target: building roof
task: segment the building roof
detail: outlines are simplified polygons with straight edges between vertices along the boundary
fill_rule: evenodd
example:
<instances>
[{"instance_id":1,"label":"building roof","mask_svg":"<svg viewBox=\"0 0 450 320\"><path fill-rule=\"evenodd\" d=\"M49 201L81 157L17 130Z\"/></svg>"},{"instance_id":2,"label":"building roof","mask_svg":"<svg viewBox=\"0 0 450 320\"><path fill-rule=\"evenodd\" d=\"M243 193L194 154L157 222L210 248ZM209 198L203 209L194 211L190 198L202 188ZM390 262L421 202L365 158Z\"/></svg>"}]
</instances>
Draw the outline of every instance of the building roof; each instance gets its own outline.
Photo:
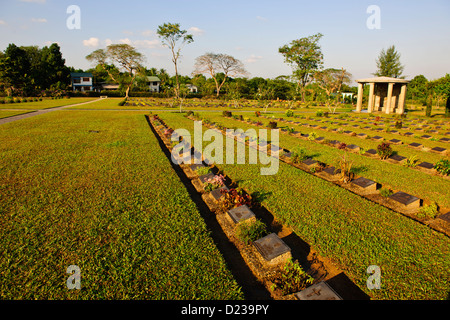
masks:
<instances>
[{"instance_id":1,"label":"building roof","mask_svg":"<svg viewBox=\"0 0 450 320\"><path fill-rule=\"evenodd\" d=\"M156 76L147 76L147 80L151 82L160 82L161 80Z\"/></svg>"},{"instance_id":2,"label":"building roof","mask_svg":"<svg viewBox=\"0 0 450 320\"><path fill-rule=\"evenodd\" d=\"M354 80L358 83L408 83L411 81L409 80L396 78L388 77L373 77L375 78L370 78Z\"/></svg>"},{"instance_id":3,"label":"building roof","mask_svg":"<svg viewBox=\"0 0 450 320\"><path fill-rule=\"evenodd\" d=\"M70 73L71 77L93 77L92 73L77 73L73 72L75 73Z\"/></svg>"}]
</instances>

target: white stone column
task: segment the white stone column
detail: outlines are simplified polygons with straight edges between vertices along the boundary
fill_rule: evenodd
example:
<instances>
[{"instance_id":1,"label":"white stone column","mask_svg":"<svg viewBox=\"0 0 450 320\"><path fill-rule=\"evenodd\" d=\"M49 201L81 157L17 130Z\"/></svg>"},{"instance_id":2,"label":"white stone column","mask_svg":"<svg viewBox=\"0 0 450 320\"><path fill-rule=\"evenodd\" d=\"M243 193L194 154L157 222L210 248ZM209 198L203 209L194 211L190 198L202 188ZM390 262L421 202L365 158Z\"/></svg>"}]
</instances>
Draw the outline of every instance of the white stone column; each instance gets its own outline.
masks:
<instances>
[{"instance_id":1,"label":"white stone column","mask_svg":"<svg viewBox=\"0 0 450 320\"><path fill-rule=\"evenodd\" d=\"M402 84L401 89L400 95L399 97L397 113L399 114L403 114L405 108L404 108L406 93L407 86L406 84Z\"/></svg>"},{"instance_id":2,"label":"white stone column","mask_svg":"<svg viewBox=\"0 0 450 320\"><path fill-rule=\"evenodd\" d=\"M356 112L361 112L362 106L363 94L363 90L364 84L362 83L358 83L358 92L357 99Z\"/></svg>"},{"instance_id":3,"label":"white stone column","mask_svg":"<svg viewBox=\"0 0 450 320\"><path fill-rule=\"evenodd\" d=\"M388 86L387 100L385 113L388 114L390 114L391 110L392 98L393 87L394 83L389 83Z\"/></svg>"},{"instance_id":4,"label":"white stone column","mask_svg":"<svg viewBox=\"0 0 450 320\"><path fill-rule=\"evenodd\" d=\"M375 83L371 83L369 84L370 86L368 102L368 113L372 113L373 112L374 98L374 91Z\"/></svg>"}]
</instances>

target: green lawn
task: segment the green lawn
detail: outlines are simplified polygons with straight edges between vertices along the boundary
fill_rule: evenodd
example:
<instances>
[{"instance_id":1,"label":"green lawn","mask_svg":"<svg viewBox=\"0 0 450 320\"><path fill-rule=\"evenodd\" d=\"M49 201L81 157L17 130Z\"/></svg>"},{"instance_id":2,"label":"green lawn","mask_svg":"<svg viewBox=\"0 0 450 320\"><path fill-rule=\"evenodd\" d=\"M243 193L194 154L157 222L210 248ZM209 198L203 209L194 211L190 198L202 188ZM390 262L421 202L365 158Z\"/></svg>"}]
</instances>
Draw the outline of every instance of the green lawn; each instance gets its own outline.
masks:
<instances>
[{"instance_id":1,"label":"green lawn","mask_svg":"<svg viewBox=\"0 0 450 320\"><path fill-rule=\"evenodd\" d=\"M29 112L33 112L29 110L23 111L14 111L4 110L0 110L0 119L22 114L28 113Z\"/></svg>"},{"instance_id":2,"label":"green lawn","mask_svg":"<svg viewBox=\"0 0 450 320\"><path fill-rule=\"evenodd\" d=\"M447 299L450 288L448 273L450 266L450 240L444 235L436 232L421 224L326 181L281 162L277 175L267 176L260 176L260 165L216 164L227 175L250 193L257 192L266 195L262 203L274 216L277 220L293 229L295 233L315 249L321 255L329 258L340 268L363 290L374 299ZM172 128L183 128L193 132L193 121L174 113L158 113ZM369 265L378 265L381 269L381 290L369 290L366 286L368 275L366 271ZM234 125L241 128L246 126L235 121ZM204 146L211 143L204 141ZM230 124L223 120L222 124Z\"/></svg>"},{"instance_id":3,"label":"green lawn","mask_svg":"<svg viewBox=\"0 0 450 320\"><path fill-rule=\"evenodd\" d=\"M360 175L377 182L386 187L406 192L423 199L436 202L443 207L450 208L450 199L447 194L450 189L450 181L438 176L435 176L397 164L392 164L358 154L347 152L348 158L354 162L354 166L358 169ZM306 148L310 155L314 155L314 159L334 166L344 152L333 147L306 140L280 133L280 146L293 151L298 146ZM379 142L354 137L339 133L332 133L327 131L278 122L280 127L286 126L293 127L303 133L317 132L317 136L322 136L327 139L343 141L349 144L353 143L367 150L371 148L376 149ZM405 146L393 145L393 149L403 156L408 157L415 155L422 161L434 163L445 157L434 153L415 150ZM229 127L235 127L244 129L251 128L258 128L257 126L244 123L231 118L225 118L221 114L211 113L201 113L202 117ZM438 145L446 147L444 143L405 137L391 134L392 138L396 137L407 142L420 142L424 144ZM266 125L270 120L263 118L257 119ZM256 121L257 118L248 114L240 113ZM357 132L364 132L364 130L353 130ZM386 133L379 134L388 137ZM344 130L351 130L355 128L348 128ZM413 183L413 181L420 181L420 183Z\"/></svg>"},{"instance_id":4,"label":"green lawn","mask_svg":"<svg viewBox=\"0 0 450 320\"><path fill-rule=\"evenodd\" d=\"M132 112L65 111L58 111L3 125L0 134L0 299L243 299L243 294L227 267L194 203L160 148L142 113ZM68 290L66 268L75 264L81 268L81 290Z\"/></svg>"},{"instance_id":5,"label":"green lawn","mask_svg":"<svg viewBox=\"0 0 450 320\"><path fill-rule=\"evenodd\" d=\"M0 109L15 109L34 110L38 110L52 108L69 105L87 102L98 98L72 98L68 99L66 98L53 100L49 98L45 98L41 101L31 102L16 103L12 103L0 104Z\"/></svg>"}]
</instances>

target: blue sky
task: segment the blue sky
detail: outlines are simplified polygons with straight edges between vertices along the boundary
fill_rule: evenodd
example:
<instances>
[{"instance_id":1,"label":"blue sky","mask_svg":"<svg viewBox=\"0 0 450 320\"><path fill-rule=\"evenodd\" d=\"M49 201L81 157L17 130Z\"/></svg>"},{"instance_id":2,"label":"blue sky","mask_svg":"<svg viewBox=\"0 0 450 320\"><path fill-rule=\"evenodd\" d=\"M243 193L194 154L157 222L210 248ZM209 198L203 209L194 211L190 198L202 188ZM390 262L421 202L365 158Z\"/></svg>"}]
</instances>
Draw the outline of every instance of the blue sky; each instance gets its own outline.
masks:
<instances>
[{"instance_id":1,"label":"blue sky","mask_svg":"<svg viewBox=\"0 0 450 320\"><path fill-rule=\"evenodd\" d=\"M277 49L293 40L320 32L324 35L320 42L324 56L324 67L344 68L352 74L354 79L370 77L376 69L375 60L382 49L394 44L401 55L401 61L405 66L404 74L408 79L422 73L429 79L436 79L450 72L450 0L398 0L384 1L368 0L319 1L284 0L280 1L250 0L231 1L179 0L163 1L146 0L111 1L103 0L0 0L0 50L4 50L9 43L44 46L58 41L67 65L85 69L92 67L84 57L95 49L106 47L108 43L130 43L146 56L146 67L165 68L170 74L174 73L169 50L162 46L156 34L157 25L167 22L176 22L194 35L194 42L183 49L179 72L188 76L192 72L195 58L207 52L224 53L230 54L242 61L252 77L259 76L267 78L291 74L291 69L284 62ZM81 12L81 29L69 30L65 23L69 16L66 12L69 5L79 5ZM371 4L380 7L380 29L369 29L365 23L371 14L366 11Z\"/></svg>"}]
</instances>

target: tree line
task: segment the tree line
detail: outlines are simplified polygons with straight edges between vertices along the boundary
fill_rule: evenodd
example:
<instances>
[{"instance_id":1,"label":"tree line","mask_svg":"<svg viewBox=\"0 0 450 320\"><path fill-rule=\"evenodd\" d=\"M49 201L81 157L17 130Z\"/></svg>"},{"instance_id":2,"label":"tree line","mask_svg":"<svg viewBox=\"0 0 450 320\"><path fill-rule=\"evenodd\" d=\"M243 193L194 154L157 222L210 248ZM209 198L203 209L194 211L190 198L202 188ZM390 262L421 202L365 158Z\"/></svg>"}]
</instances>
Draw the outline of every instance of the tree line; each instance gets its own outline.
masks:
<instances>
[{"instance_id":1,"label":"tree line","mask_svg":"<svg viewBox=\"0 0 450 320\"><path fill-rule=\"evenodd\" d=\"M180 99L186 96L189 91L187 84L195 85L201 95L225 98L236 101L242 98L270 101L274 99L324 102L333 103L341 99L339 92L357 92L356 87L350 86L352 75L342 67L323 69L324 59L320 44L322 33L294 40L278 49L284 60L292 69L292 74L279 76L274 79L266 79L259 77L248 78L248 74L242 62L229 54L208 52L196 58L192 74L188 76L178 74L179 60L183 47L194 42L193 36L182 29L178 23L164 23L158 27L157 33L163 45L170 50L175 75L171 77L165 69L148 68L144 67L145 57L132 46L127 44L112 44L103 49L95 50L85 58L94 64L93 68L85 71L93 73L96 83L115 83L119 85L119 89L127 99L132 91L146 91L146 76L154 75L160 77L162 94ZM0 55L0 89L8 96L24 96L41 95L44 91L56 92L69 89L70 83L70 72L84 72L66 66L59 45L55 43L47 47L39 48L35 46L21 47L11 44ZM431 82L422 75L414 77L408 87L407 98L422 101L425 106L431 100L442 104L450 95L450 74ZM376 61L377 70L373 75L402 78L404 67L400 62L400 55L392 45L386 50L382 50Z\"/></svg>"}]
</instances>

